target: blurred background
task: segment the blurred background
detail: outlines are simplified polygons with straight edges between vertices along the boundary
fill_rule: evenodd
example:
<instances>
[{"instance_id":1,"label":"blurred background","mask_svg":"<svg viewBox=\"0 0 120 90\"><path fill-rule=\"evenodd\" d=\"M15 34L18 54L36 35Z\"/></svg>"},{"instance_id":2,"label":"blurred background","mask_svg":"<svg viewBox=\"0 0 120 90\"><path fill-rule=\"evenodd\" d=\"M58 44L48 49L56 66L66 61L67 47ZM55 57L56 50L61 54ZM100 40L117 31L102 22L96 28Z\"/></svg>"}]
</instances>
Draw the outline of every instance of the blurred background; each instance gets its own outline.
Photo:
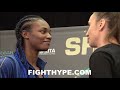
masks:
<instances>
[{"instance_id":1,"label":"blurred background","mask_svg":"<svg viewBox=\"0 0 120 90\"><path fill-rule=\"evenodd\" d=\"M0 12L0 30L12 30L14 29L16 24L23 16L28 15L39 15L43 18L50 24L51 28L58 27L62 27L77 26L85 26L89 23L87 23L89 18L92 13L90 12Z\"/></svg>"}]
</instances>

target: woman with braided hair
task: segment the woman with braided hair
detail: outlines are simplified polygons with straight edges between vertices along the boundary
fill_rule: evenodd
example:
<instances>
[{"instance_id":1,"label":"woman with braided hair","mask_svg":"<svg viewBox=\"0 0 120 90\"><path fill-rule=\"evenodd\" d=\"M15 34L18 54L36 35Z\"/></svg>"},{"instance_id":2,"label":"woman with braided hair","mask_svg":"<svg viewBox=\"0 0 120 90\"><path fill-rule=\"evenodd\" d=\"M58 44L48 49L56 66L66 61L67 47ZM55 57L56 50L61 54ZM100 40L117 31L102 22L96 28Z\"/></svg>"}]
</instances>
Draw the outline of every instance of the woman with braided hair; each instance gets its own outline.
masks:
<instances>
[{"instance_id":1,"label":"woman with braided hair","mask_svg":"<svg viewBox=\"0 0 120 90\"><path fill-rule=\"evenodd\" d=\"M32 74L28 75L28 70L44 70L46 63L41 59L38 56L39 51L47 51L50 45L51 39L51 30L49 25L44 19L39 16L33 15L30 15L23 17L17 24L15 29L17 41L16 48L16 50L14 54L6 57L0 60L0 78L46 78L46 75L36 75Z\"/></svg>"}]
</instances>

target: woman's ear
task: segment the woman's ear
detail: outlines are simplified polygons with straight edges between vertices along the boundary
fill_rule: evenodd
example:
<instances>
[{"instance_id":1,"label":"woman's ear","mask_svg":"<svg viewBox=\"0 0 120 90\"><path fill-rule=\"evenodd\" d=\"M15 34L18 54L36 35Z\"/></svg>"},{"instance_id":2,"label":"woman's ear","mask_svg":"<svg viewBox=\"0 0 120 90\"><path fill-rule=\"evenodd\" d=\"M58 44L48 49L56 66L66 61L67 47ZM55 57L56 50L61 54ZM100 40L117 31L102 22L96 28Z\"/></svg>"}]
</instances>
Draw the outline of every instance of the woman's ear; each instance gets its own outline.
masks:
<instances>
[{"instance_id":1,"label":"woman's ear","mask_svg":"<svg viewBox=\"0 0 120 90\"><path fill-rule=\"evenodd\" d=\"M23 30L21 34L23 38L28 39L29 37L29 32L25 30Z\"/></svg>"},{"instance_id":2,"label":"woman's ear","mask_svg":"<svg viewBox=\"0 0 120 90\"><path fill-rule=\"evenodd\" d=\"M103 30L104 26L105 26L106 20L105 19L101 19L99 22L98 27L100 31Z\"/></svg>"}]
</instances>

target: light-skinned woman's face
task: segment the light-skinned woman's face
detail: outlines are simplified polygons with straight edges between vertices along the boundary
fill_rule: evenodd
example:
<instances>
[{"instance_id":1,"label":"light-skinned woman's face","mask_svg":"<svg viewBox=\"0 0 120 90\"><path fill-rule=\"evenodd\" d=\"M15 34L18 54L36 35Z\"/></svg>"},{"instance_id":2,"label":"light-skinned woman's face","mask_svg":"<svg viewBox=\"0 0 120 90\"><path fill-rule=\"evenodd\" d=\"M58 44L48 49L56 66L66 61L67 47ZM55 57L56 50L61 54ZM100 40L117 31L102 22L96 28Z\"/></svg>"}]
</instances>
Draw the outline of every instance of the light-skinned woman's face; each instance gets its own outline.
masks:
<instances>
[{"instance_id":1,"label":"light-skinned woman's face","mask_svg":"<svg viewBox=\"0 0 120 90\"><path fill-rule=\"evenodd\" d=\"M88 22L89 26L88 30L86 34L86 35L88 38L88 42L91 47L96 47L97 46L97 42L99 37L99 31L97 30L98 28L96 20L97 19L95 14L92 14Z\"/></svg>"}]
</instances>

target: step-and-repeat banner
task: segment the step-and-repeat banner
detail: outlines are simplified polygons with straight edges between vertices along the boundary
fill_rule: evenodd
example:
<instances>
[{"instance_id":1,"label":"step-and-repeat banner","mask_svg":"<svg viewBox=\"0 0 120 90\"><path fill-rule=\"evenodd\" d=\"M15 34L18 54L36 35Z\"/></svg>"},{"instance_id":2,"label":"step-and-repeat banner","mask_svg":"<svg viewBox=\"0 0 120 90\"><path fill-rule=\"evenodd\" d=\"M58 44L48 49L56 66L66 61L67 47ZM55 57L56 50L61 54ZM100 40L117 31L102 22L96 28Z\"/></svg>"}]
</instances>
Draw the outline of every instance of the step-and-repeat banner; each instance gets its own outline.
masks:
<instances>
[{"instance_id":1,"label":"step-and-repeat banner","mask_svg":"<svg viewBox=\"0 0 120 90\"><path fill-rule=\"evenodd\" d=\"M52 40L51 45L49 50L44 52L43 51L39 52L39 57L43 59L43 60L47 62L47 64L45 68L47 70L72 70L74 72L76 70L81 70L81 71L81 74L79 75L74 74L72 75L65 74L63 75L51 75L48 77L53 78L88 78L89 76L89 75L82 71L83 70L88 70L89 68L89 58L92 53L94 50L92 47L91 49L87 42L87 37L85 35L88 28L87 26L76 26L74 27L68 27L52 28ZM0 31L0 58L1 58L7 55L13 54L14 50L15 52L16 42L15 34L14 30L6 30L4 31Z\"/></svg>"}]
</instances>

